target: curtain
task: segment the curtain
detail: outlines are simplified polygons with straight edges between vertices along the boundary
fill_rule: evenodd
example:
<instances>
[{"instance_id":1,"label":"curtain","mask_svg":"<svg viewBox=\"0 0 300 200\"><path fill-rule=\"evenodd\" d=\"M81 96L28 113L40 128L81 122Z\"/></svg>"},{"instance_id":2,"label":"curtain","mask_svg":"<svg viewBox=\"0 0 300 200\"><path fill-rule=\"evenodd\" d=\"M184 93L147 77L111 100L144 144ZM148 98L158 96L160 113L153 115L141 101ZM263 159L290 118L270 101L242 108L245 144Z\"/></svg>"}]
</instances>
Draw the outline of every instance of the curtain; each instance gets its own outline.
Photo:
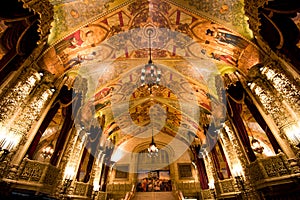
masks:
<instances>
[{"instance_id":1,"label":"curtain","mask_svg":"<svg viewBox=\"0 0 300 200\"><path fill-rule=\"evenodd\" d=\"M245 92L244 94L244 89L241 84L241 83L237 82L235 86L230 86L227 90L228 96L227 100L228 106L227 110L229 115L232 119L234 125L241 140L243 146L250 161L252 162L256 160L256 157L251 147L250 140L242 118L241 117L243 99Z\"/></svg>"},{"instance_id":2,"label":"curtain","mask_svg":"<svg viewBox=\"0 0 300 200\"><path fill-rule=\"evenodd\" d=\"M258 123L260 126L265 132L276 154L279 152L277 151L282 149L281 148L278 143L265 121L256 107L253 103L249 96L247 95L245 99L245 102L252 115Z\"/></svg>"}]
</instances>

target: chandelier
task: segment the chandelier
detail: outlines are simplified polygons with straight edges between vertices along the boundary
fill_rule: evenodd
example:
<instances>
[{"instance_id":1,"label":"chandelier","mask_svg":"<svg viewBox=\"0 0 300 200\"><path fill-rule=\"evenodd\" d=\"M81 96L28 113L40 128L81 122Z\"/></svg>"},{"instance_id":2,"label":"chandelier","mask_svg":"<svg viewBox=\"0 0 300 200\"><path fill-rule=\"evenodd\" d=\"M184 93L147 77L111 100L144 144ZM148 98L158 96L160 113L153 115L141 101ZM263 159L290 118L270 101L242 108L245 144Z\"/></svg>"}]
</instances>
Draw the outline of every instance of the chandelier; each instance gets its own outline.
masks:
<instances>
[{"instance_id":1,"label":"chandelier","mask_svg":"<svg viewBox=\"0 0 300 200\"><path fill-rule=\"evenodd\" d=\"M44 160L48 158L51 158L52 154L53 156L54 150L53 146L52 141L49 146L48 146L43 149L41 154L44 159Z\"/></svg>"},{"instance_id":2,"label":"chandelier","mask_svg":"<svg viewBox=\"0 0 300 200\"><path fill-rule=\"evenodd\" d=\"M158 156L158 149L155 142L154 143L153 130L153 126L152 128L152 139L150 144L149 145L148 152L148 156L150 157L154 157Z\"/></svg>"},{"instance_id":3,"label":"chandelier","mask_svg":"<svg viewBox=\"0 0 300 200\"><path fill-rule=\"evenodd\" d=\"M151 90L152 86L156 86L160 83L161 77L161 72L155 64L154 65L152 61L151 46L151 36L154 32L153 29L149 28L147 31L147 33L149 37L149 60L148 62L141 71L141 83L143 87L144 85L148 86L148 89Z\"/></svg>"},{"instance_id":4,"label":"chandelier","mask_svg":"<svg viewBox=\"0 0 300 200\"><path fill-rule=\"evenodd\" d=\"M154 32L155 31L151 28L150 28L146 30L146 31L149 37L149 60L148 62L141 71L141 82L142 86L147 86L150 91L150 94L152 94L152 87L154 86L158 86L159 82L160 84L161 76L161 72L155 64L154 65L152 61L151 46L151 36ZM149 145L148 152L148 156L150 157L154 157L158 156L158 149L155 142L154 143L153 129L153 125L152 127L152 137L151 142Z\"/></svg>"}]
</instances>

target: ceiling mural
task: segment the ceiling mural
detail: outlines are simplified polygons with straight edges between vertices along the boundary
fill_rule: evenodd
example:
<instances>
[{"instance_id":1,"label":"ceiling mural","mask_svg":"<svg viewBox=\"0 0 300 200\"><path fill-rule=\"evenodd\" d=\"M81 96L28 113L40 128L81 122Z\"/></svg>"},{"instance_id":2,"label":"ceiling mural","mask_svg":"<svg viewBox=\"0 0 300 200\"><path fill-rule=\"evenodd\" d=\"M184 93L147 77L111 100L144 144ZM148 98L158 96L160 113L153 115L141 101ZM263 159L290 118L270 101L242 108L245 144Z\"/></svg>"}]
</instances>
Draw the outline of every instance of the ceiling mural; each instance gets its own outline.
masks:
<instances>
[{"instance_id":1,"label":"ceiling mural","mask_svg":"<svg viewBox=\"0 0 300 200\"><path fill-rule=\"evenodd\" d=\"M159 0L141 1L136 2L131 0L124 1L120 0L103 0L99 1L89 0L52 0L48 1L54 6L55 15L53 25L49 39L49 44L52 44L56 41L62 38L69 33L81 27L86 25L86 23L97 19L104 15L108 15L113 11L128 4L133 5L131 15L135 15L134 10L142 10L143 6L147 6L147 4L158 5L158 9L162 11L167 10L171 3L172 4L179 6L196 13L204 16L212 21L222 24L241 34L249 39L253 37L247 23L247 19L244 14L243 4L244 5L243 0L209 1L187 0L169 0L165 3Z\"/></svg>"},{"instance_id":2,"label":"ceiling mural","mask_svg":"<svg viewBox=\"0 0 300 200\"><path fill-rule=\"evenodd\" d=\"M50 48L47 55L43 60L47 66L48 70L54 74L60 74L69 69L85 63L97 62L101 62L108 59L114 59L119 57L134 58L142 58L147 56L147 52L144 48L147 43L147 38L142 33L148 27L156 27L157 34L152 44L158 50L154 52L155 56L161 58L169 58L181 54L191 57L200 58L204 56L213 60L221 67L230 66L236 67L244 60L249 60L249 54L245 54L250 47L252 54L257 52L247 41L222 26L193 14L182 11L176 6L162 2L157 3L153 2L149 5L148 1L139 1L123 7L122 9L110 14L111 15L99 19L74 32L66 37L58 43L54 45L54 49ZM134 52L130 48L138 47ZM167 52L160 49L164 48L170 52ZM55 59L57 53L60 59ZM254 61L250 60L252 65ZM124 34L117 34L122 32ZM116 35L116 37L110 37Z\"/></svg>"},{"instance_id":3,"label":"ceiling mural","mask_svg":"<svg viewBox=\"0 0 300 200\"><path fill-rule=\"evenodd\" d=\"M181 5L193 12L200 13L215 22L222 24L231 29L241 34L249 39L252 38L252 34L247 23L247 19L244 14L244 0L230 0L220 1L216 0L210 1L188 0L182 0L184 1L173 1L174 3L176 2L177 5Z\"/></svg>"},{"instance_id":4,"label":"ceiling mural","mask_svg":"<svg viewBox=\"0 0 300 200\"><path fill-rule=\"evenodd\" d=\"M149 1L143 0L124 3L117 1L108 1L94 7L93 13L99 5L102 9L97 16L88 14L69 16L68 20L69 24L55 24L52 34L52 44L38 63L58 78L64 74L75 71L88 80L88 91L86 104L82 109L82 120L88 123L91 118L101 118L105 115L105 134L120 138L119 141L124 141L124 137L132 137L144 132L146 127L152 122L150 112L154 105L161 106L153 114L166 117L159 122L153 122L156 130L173 137L178 134L183 140L188 130L192 130L201 141L205 143L205 137L203 129L203 124L209 124L209 114L217 119L222 115L224 106L219 97L221 85L217 85L216 77L226 73L232 72L238 68L246 74L248 69L259 61L259 53L249 40L210 19L201 17L194 12L185 10L169 1ZM147 34L147 30L152 30L151 40L152 56L154 63L162 69L161 85L149 93L146 88L141 87L140 78L141 68L147 63L149 56L149 38ZM71 13L73 7L79 9L94 1L78 1L62 2L56 1L50 2L66 14L66 10ZM60 40L58 39L67 32L71 32L71 27L80 27L84 22L85 24ZM231 1L227 11L236 9L241 2L234 6ZM196 115L192 115L191 108L200 110ZM185 1L191 6L196 6L194 1ZM131 132L130 136L124 133L127 129ZM221 5L217 3L213 9ZM69 18L77 16L76 20ZM114 107L122 110L115 111ZM60 26L64 26L64 30L59 28ZM222 8L227 9L222 3ZM107 11L106 15L100 15Z\"/></svg>"},{"instance_id":5,"label":"ceiling mural","mask_svg":"<svg viewBox=\"0 0 300 200\"><path fill-rule=\"evenodd\" d=\"M69 33L85 25L85 23L92 21L96 17L101 14L109 10L109 9L114 6L110 4L115 0L103 0L99 1L87 0L82 1L80 0L48 0L54 7L54 20L52 24L52 28L51 33L47 41L51 44L60 39Z\"/></svg>"}]
</instances>

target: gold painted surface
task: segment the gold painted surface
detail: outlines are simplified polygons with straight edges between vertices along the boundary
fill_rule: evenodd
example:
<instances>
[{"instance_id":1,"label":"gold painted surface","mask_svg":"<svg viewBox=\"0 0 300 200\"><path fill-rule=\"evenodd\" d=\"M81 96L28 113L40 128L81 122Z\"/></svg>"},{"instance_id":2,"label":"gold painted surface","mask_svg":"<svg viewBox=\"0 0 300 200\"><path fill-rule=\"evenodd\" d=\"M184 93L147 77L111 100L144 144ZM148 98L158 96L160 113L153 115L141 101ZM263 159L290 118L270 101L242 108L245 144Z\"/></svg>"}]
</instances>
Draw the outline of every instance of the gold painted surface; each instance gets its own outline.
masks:
<instances>
[{"instance_id":1,"label":"gold painted surface","mask_svg":"<svg viewBox=\"0 0 300 200\"><path fill-rule=\"evenodd\" d=\"M180 5L194 12L198 13L211 20L217 23L225 26L249 39L253 38L251 30L248 28L247 18L244 13L244 0L229 0L223 1L213 0L209 1L189 0L177 0L173 1L169 0L169 2L173 2L178 5Z\"/></svg>"},{"instance_id":2,"label":"gold painted surface","mask_svg":"<svg viewBox=\"0 0 300 200\"><path fill-rule=\"evenodd\" d=\"M53 26L48 42L50 45L61 39L68 34L83 26L84 26L100 17L106 13L110 13L120 7L134 1L110 0L103 0L99 1L89 0L82 1L58 0L50 0L50 2L54 7L54 13L55 11ZM249 39L251 39L252 35L247 23L247 18L245 17L243 8L244 4L243 0L228 0L224 2L216 0L203 2L204 1L192 0L185 1L181 0L167 1L168 2L190 10L190 12L199 14L217 23L222 24ZM193 19L189 16L180 22L184 25L188 20L188 18ZM176 21L176 16L170 16L169 21ZM149 3L157 3L158 1L153 0ZM165 7L162 6L158 8L162 11ZM149 4L147 0L144 4Z\"/></svg>"},{"instance_id":3,"label":"gold painted surface","mask_svg":"<svg viewBox=\"0 0 300 200\"><path fill-rule=\"evenodd\" d=\"M39 61L39 65L48 70L58 78L64 73L75 72L87 79L88 85L87 101L83 109L83 120L88 122L91 118L105 116L105 124L104 133L108 135L122 135L120 125L116 121L122 122L123 112L117 116L113 113L111 96L120 103L133 102L127 108L134 122L138 127L145 126L150 123L149 108L156 102L167 111L167 119L162 131L171 136L176 136L179 125L184 125L187 130L193 130L202 141L205 139L202 127L202 122L181 111L176 102L176 98L188 102L187 107L197 106L206 114L211 114L211 106L219 107L220 101L211 105L211 100L208 96L213 97L218 101L218 89L214 77L220 74L233 73L238 67L247 74L248 65L243 69L245 62L253 50L251 43L233 31L225 27L231 19L235 19L234 26L243 27L243 19L237 18L241 13L241 2L233 0L228 5L224 5L218 1L200 5L195 1L178 2L174 1L125 1L93 1L88 0L67 2L51 1L56 10L56 20L49 43L53 44ZM164 65L162 80L165 85L157 88L155 99L149 96L146 89L139 87L140 69L147 63L149 43L146 31L149 27L155 31L151 44L154 64ZM203 10L208 12L214 17L208 17L202 12L194 11L206 6ZM132 131L133 136L142 130L130 124L127 127L135 127ZM250 63L255 63L259 55L258 53L251 58ZM92 15L84 10L93 5ZM181 96L173 95L171 90L181 92ZM178 77L171 81L166 78L172 75ZM190 96L195 97L194 101L187 100ZM217 23L220 17L222 24ZM75 7L81 11L76 13ZM109 94L111 89L114 95ZM216 108L212 113L216 114ZM129 123L125 119L124 124ZM232 11L237 14L228 13ZM132 88L137 88L134 92ZM124 140L120 136L120 141ZM210 3L214 4L209 7Z\"/></svg>"}]
</instances>

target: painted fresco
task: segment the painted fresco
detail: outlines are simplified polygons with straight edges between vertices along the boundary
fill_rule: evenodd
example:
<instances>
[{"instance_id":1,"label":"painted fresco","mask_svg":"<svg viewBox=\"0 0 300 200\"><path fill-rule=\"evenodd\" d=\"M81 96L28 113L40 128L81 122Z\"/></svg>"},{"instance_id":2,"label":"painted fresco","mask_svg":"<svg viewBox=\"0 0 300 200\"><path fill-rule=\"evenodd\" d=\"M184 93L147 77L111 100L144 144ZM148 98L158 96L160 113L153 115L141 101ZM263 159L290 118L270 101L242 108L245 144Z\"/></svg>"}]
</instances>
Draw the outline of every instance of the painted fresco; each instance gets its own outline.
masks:
<instances>
[{"instance_id":1,"label":"painted fresco","mask_svg":"<svg viewBox=\"0 0 300 200\"><path fill-rule=\"evenodd\" d=\"M229 69L233 71L240 67L240 63L249 61L249 56L245 52L255 56L248 66L252 66L258 57L249 41L243 37L208 19L195 14L184 11L180 8L164 1L143 1L135 1L91 22L76 30L51 46L39 62L49 71L58 77L65 73L76 72L87 79L89 85L86 103L82 109L82 120L88 122L90 118L105 115L106 120L104 133L108 135L112 134L117 137L119 141L123 141L122 136L129 137L118 131L130 129L132 134L143 132L143 128L135 125L145 126L150 122L149 109L154 102L160 104L166 111L167 115L164 126L160 128L160 123L156 123L156 129L175 137L177 133L184 136L188 130L192 130L201 141L205 141L203 126L206 117L199 119L192 116L194 105L206 115L214 114L217 120L223 113L224 105L219 105L215 77L220 74L219 70L225 73ZM151 38L152 57L156 65L160 66L163 74L161 83L166 87L160 87L152 93L157 97L154 101L149 99L145 101L130 101L148 93L141 87L134 90L140 83L139 79L141 67L145 65L149 57L149 39L147 32L150 28L154 33ZM128 101L137 103L128 107L133 121L126 119L124 110L116 117L111 105ZM178 107L176 98L188 103L188 106ZM212 97L217 99L212 105L211 101ZM97 84L91 88L91 83ZM171 91L176 91L175 96ZM183 113L182 109L187 109ZM177 129L182 126L182 130Z\"/></svg>"},{"instance_id":2,"label":"painted fresco","mask_svg":"<svg viewBox=\"0 0 300 200\"><path fill-rule=\"evenodd\" d=\"M83 27L69 35L59 42L54 45L54 50L49 49L45 57L44 62L52 73L58 74L73 68L79 67L83 65L90 65L110 59L111 60L118 58L144 58L148 56L147 48L148 42L144 30L150 27L155 27L156 33L152 43L154 57L161 58L174 58L179 55L183 55L188 58L211 58L218 66L232 66L237 67L239 62L239 58L243 57L244 51L251 46L246 40L225 28L207 19L199 17L194 14L184 12L172 5L165 2L152 2L149 7L148 1L141 1L129 4L108 17L101 18ZM52 59L46 60L55 57L55 54L59 56L59 60ZM57 69L48 67L55 64ZM50 63L55 61L56 64Z\"/></svg>"}]
</instances>

